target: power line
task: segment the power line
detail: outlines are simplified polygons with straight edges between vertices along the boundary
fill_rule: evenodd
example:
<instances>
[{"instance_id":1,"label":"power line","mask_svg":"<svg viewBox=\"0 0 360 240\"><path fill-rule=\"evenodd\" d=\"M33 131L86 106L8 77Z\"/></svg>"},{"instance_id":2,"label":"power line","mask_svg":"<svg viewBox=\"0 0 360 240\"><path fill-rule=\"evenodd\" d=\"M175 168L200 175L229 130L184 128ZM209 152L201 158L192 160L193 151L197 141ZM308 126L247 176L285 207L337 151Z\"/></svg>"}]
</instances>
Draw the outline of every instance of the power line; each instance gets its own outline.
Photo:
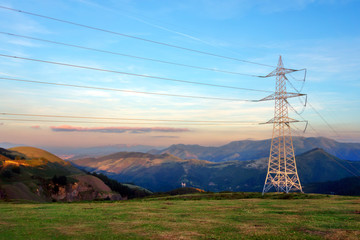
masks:
<instances>
[{"instance_id":1,"label":"power line","mask_svg":"<svg viewBox=\"0 0 360 240\"><path fill-rule=\"evenodd\" d=\"M180 46L162 42L157 41L126 34L100 28L78 23L66 20L56 18L38 14L21 10L3 6L0 6L0 8L16 12L34 16L43 18L55 21L73 25L98 31L104 32L117 35L120 36L134 39L165 46L179 49L197 53L226 59L232 60L240 62L252 64L274 68L275 66L255 62L236 58L230 57L225 56L212 53L198 50Z\"/></svg>"},{"instance_id":2,"label":"power line","mask_svg":"<svg viewBox=\"0 0 360 240\"><path fill-rule=\"evenodd\" d=\"M140 74L120 71L97 68L87 66L83 66L65 63L50 61L31 58L28 58L10 55L0 54L0 56L10 58L26 60L31 61L58 65L77 68L85 69L90 70L106 72L120 74L134 76L138 77L149 78L167 81L179 82L189 84L203 85L207 86L225 88L233 89L250 91L263 92L272 92L272 91L247 88L242 88L238 87L221 85L206 83L189 81L170 78Z\"/></svg>"},{"instance_id":3,"label":"power line","mask_svg":"<svg viewBox=\"0 0 360 240\"><path fill-rule=\"evenodd\" d=\"M43 122L56 123L54 122L63 123L84 123L105 124L131 124L129 125L136 124L146 124L157 125L160 123L148 122L118 122L98 121L82 121L66 120L62 120L32 119L28 119L8 118L0 118L1 121L9 121L18 122L16 121L23 122ZM165 122L167 123L162 123L160 124L173 125L202 125L206 126L210 125L223 126L235 125L239 125L240 124L228 123L223 123L225 124L217 123L180 123L182 124L177 123L173 123ZM245 123L242 125L257 125L257 123Z\"/></svg>"},{"instance_id":4,"label":"power line","mask_svg":"<svg viewBox=\"0 0 360 240\"><path fill-rule=\"evenodd\" d=\"M329 123L322 115L321 113L320 115L320 112L316 110L310 102L306 101L304 105L305 108L306 104L308 104L312 109L325 123L337 136L340 136L337 132ZM293 87L295 86L291 83L292 82L287 79L293 89L298 93L300 93L300 92L297 88ZM292 109L300 116L301 114L304 110L304 108L301 113L298 113L294 108ZM306 70L305 72L305 77L306 75ZM305 79L304 80L305 82Z\"/></svg>"},{"instance_id":5,"label":"power line","mask_svg":"<svg viewBox=\"0 0 360 240\"><path fill-rule=\"evenodd\" d=\"M214 97L198 96L186 95L170 94L164 93L146 92L130 90L119 89L111 88L97 87L81 85L67 84L50 82L40 81L30 80L20 79L14 78L0 77L0 79L11 81L23 82L41 84L60 86L71 87L79 88L92 89L108 91L124 92L129 93L143 94L154 95L164 96L179 97L186 98L203 99L212 100L231 101L252 102L258 102L258 100L235 99Z\"/></svg>"},{"instance_id":6,"label":"power line","mask_svg":"<svg viewBox=\"0 0 360 240\"><path fill-rule=\"evenodd\" d=\"M328 122L320 113L321 112L319 112L309 103L308 103L309 105L316 114L321 118L334 133L338 136L340 136L337 132Z\"/></svg>"},{"instance_id":7,"label":"power line","mask_svg":"<svg viewBox=\"0 0 360 240\"><path fill-rule=\"evenodd\" d=\"M180 63L173 62L169 61L143 57L139 56L131 55L117 52L87 47L66 43L55 41L38 38L27 36L12 33L4 32L0 32L0 34L23 38L33 40L49 43L66 46L93 51L104 53L133 58L149 61L180 66L185 67L210 71L225 73L230 74L248 76L255 77L259 77L258 75L248 74L243 73L235 72L213 68L204 67L191 65Z\"/></svg>"},{"instance_id":8,"label":"power line","mask_svg":"<svg viewBox=\"0 0 360 240\"><path fill-rule=\"evenodd\" d=\"M353 175L359 178L360 178L360 176L356 174L355 175L352 171L345 167L345 166L335 159L331 159L334 161L340 166L347 171ZM318 137L320 137L320 135L313 127L310 123L308 123L309 127L313 130ZM289 104L289 105L303 120L305 119L301 116L303 115L298 114L296 110ZM354 168L352 165L351 166Z\"/></svg>"},{"instance_id":9,"label":"power line","mask_svg":"<svg viewBox=\"0 0 360 240\"><path fill-rule=\"evenodd\" d=\"M13 113L4 113L0 112L0 115L13 116L17 116L36 117L57 118L68 118L87 119L108 120L119 120L136 121L140 121L161 122L175 122L196 123L219 123L236 124L240 124L255 123L253 122L240 121L210 120L191 120L169 119L154 119L132 118L125 118L105 117L101 117L83 116L61 115L52 115L46 114L48 115L40 114L35 114Z\"/></svg>"}]
</instances>

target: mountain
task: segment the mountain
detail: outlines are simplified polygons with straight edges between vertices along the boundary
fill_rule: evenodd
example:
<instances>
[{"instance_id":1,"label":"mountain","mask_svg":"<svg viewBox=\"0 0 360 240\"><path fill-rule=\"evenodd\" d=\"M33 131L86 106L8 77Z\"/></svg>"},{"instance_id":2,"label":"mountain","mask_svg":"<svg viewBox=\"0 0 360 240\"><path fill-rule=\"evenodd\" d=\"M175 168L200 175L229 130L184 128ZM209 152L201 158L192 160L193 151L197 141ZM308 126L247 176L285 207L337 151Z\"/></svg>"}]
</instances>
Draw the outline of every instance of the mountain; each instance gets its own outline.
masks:
<instances>
[{"instance_id":1,"label":"mountain","mask_svg":"<svg viewBox=\"0 0 360 240\"><path fill-rule=\"evenodd\" d=\"M168 153L183 159L200 159L215 162L221 162L237 160L243 161L244 160L251 160L269 156L271 142L271 138L266 140L258 140L260 141L251 140L235 141L219 147L208 147L197 145L192 145L176 144L162 150L153 150L148 153L157 154ZM322 148L327 152L342 159L356 161L360 161L360 143L343 143L330 139L321 137L315 138L293 137L294 150L296 155L303 153L315 148Z\"/></svg>"},{"instance_id":2,"label":"mountain","mask_svg":"<svg viewBox=\"0 0 360 240\"><path fill-rule=\"evenodd\" d=\"M30 147L16 147L9 149L0 148L0 199L22 199L34 201L71 201L84 200L105 199L107 198L116 200L122 198L118 193L113 193L109 187L97 177L85 174L84 172L75 167L70 163L65 161L50 153L41 149Z\"/></svg>"},{"instance_id":3,"label":"mountain","mask_svg":"<svg viewBox=\"0 0 360 240\"><path fill-rule=\"evenodd\" d=\"M219 162L217 163L203 160L191 159L182 159L167 153L156 155L145 153L126 153L122 152L97 158L90 158L75 160L73 163L82 168L89 171L94 171L102 173L121 182L130 182L156 192L159 191L168 191L180 187L181 183L185 183L188 187L193 187L211 191L261 191L265 179L267 168L267 158L263 158L255 160ZM297 156L297 165L300 179L303 184L318 182L332 181L351 176L351 175L345 168L353 170L355 172L360 173L360 162L342 160L326 152L322 149L317 148Z\"/></svg>"},{"instance_id":4,"label":"mountain","mask_svg":"<svg viewBox=\"0 0 360 240\"><path fill-rule=\"evenodd\" d=\"M116 152L147 152L151 150L159 150L165 147L158 147L146 145L139 145L117 144L113 145L109 145L89 147L67 147L59 146L61 147L38 146L38 147L54 154L59 157L63 159L69 160L81 158L98 156L102 156ZM23 146L23 144L19 144L6 142L0 142L0 148L8 149L15 147Z\"/></svg>"},{"instance_id":5,"label":"mountain","mask_svg":"<svg viewBox=\"0 0 360 240\"><path fill-rule=\"evenodd\" d=\"M90 147L44 147L47 151L51 152L60 157L64 159L70 160L88 157L102 156L116 152L147 152L153 149L161 149L164 147L157 147L145 145L134 145L118 144L110 145Z\"/></svg>"},{"instance_id":6,"label":"mountain","mask_svg":"<svg viewBox=\"0 0 360 240\"><path fill-rule=\"evenodd\" d=\"M314 183L308 184L304 187L304 191L316 193L327 194L345 195L360 196L360 177L347 177L349 178L345 178L335 181L331 181Z\"/></svg>"}]
</instances>

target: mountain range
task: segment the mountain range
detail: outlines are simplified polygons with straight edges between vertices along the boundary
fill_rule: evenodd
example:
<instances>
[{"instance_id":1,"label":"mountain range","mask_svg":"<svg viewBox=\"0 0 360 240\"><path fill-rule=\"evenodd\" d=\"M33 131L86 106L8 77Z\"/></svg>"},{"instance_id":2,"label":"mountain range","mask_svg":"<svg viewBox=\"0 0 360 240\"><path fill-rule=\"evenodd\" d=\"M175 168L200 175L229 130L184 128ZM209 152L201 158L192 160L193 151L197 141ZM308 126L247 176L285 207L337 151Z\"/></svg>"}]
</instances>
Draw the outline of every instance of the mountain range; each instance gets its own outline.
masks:
<instances>
[{"instance_id":1,"label":"mountain range","mask_svg":"<svg viewBox=\"0 0 360 240\"><path fill-rule=\"evenodd\" d=\"M270 151L271 139L265 140L249 140L235 141L225 145L217 147L208 147L197 145L188 145L180 144L172 145L165 149L148 151L152 154L159 154L168 153L183 159L196 159L207 160L213 162L221 162L237 160L240 161L258 159L264 157L268 157ZM294 150L296 155L304 153L315 148L320 148L333 155L339 158L354 161L360 161L360 143L343 143L330 139L322 137L312 137L308 138L300 137L293 137Z\"/></svg>"},{"instance_id":2,"label":"mountain range","mask_svg":"<svg viewBox=\"0 0 360 240\"><path fill-rule=\"evenodd\" d=\"M237 160L241 161L246 160L252 160L264 157L268 157L271 143L271 138L264 140L248 140L234 141L221 146L205 146L197 145L175 144L168 147L158 147L146 145L136 145L118 144L89 147L65 147L61 146L57 147L41 146L37 146L40 148L50 152L58 156L63 159L70 160L89 157L97 157L119 152L140 152L158 155L164 153L168 153L183 159L197 159L206 160L214 162L221 162ZM315 148L322 148L327 152L341 159L356 161L360 161L360 143L345 143L322 137L312 137L308 138L300 137L293 137L294 149L296 155L303 153ZM1 142L0 147L5 148L9 148L24 145L11 143Z\"/></svg>"},{"instance_id":3,"label":"mountain range","mask_svg":"<svg viewBox=\"0 0 360 240\"><path fill-rule=\"evenodd\" d=\"M88 147L67 147L61 146L57 147L53 146L39 146L37 147L43 149L52 153L63 159L70 160L78 158L84 158L90 156L102 156L113 153L118 152L126 151L127 152L147 152L151 150L159 150L165 147L158 147L146 145L139 145L117 144L111 145L98 146ZM24 146L24 144L11 143L7 142L1 142L0 147L6 149L15 147Z\"/></svg>"},{"instance_id":4,"label":"mountain range","mask_svg":"<svg viewBox=\"0 0 360 240\"><path fill-rule=\"evenodd\" d=\"M253 160L218 162L211 162L206 160L190 159L183 159L167 153L159 154L121 152L101 157L79 159L72 162L81 169L103 173L112 178L121 182L130 182L156 192L159 191L168 191L180 187L182 183L189 186L211 191L262 191L267 169L267 158L262 158ZM319 148L316 148L301 154L296 157L299 176L303 185L316 182L320 182L333 181L352 176L349 170L358 175L360 174L360 162L354 161L342 160L334 156Z\"/></svg>"}]
</instances>

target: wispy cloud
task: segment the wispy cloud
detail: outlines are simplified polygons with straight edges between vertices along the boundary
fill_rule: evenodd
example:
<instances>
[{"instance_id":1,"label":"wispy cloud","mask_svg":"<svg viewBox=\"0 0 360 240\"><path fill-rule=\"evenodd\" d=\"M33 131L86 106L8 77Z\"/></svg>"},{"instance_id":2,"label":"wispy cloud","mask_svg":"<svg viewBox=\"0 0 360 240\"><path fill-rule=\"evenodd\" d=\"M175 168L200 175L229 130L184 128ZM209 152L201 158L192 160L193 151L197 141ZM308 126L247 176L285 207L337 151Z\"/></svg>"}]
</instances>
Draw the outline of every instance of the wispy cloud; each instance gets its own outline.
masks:
<instances>
[{"instance_id":1,"label":"wispy cloud","mask_svg":"<svg viewBox=\"0 0 360 240\"><path fill-rule=\"evenodd\" d=\"M179 138L179 136L153 136L153 138Z\"/></svg>"},{"instance_id":2,"label":"wispy cloud","mask_svg":"<svg viewBox=\"0 0 360 240\"><path fill-rule=\"evenodd\" d=\"M31 126L30 128L34 129L38 129L42 128L38 125L33 125L35 126Z\"/></svg>"},{"instance_id":3,"label":"wispy cloud","mask_svg":"<svg viewBox=\"0 0 360 240\"><path fill-rule=\"evenodd\" d=\"M187 128L178 128L156 127L88 127L90 128L85 127L81 127L65 125L61 125L63 126L52 126L50 127L52 131L59 132L89 132L110 133L132 133L134 134L139 133L160 132L187 132L191 131Z\"/></svg>"}]
</instances>

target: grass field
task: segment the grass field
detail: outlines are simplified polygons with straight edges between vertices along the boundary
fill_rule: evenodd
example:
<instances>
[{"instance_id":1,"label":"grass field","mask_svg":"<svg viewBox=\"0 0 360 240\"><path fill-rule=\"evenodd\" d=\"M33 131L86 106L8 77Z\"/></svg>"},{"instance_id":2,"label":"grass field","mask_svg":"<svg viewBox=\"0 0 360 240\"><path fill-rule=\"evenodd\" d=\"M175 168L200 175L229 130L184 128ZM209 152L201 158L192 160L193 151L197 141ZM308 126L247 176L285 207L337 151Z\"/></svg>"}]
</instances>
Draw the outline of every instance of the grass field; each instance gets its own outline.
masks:
<instances>
[{"instance_id":1,"label":"grass field","mask_svg":"<svg viewBox=\"0 0 360 240\"><path fill-rule=\"evenodd\" d=\"M114 202L49 203L43 204L4 202L0 202L0 239L360 239L360 197L349 197L314 195L309 195L303 199L275 199L278 195L274 194L267 198L243 198L239 195L230 194L214 195L199 194L178 196L173 196Z\"/></svg>"}]
</instances>

